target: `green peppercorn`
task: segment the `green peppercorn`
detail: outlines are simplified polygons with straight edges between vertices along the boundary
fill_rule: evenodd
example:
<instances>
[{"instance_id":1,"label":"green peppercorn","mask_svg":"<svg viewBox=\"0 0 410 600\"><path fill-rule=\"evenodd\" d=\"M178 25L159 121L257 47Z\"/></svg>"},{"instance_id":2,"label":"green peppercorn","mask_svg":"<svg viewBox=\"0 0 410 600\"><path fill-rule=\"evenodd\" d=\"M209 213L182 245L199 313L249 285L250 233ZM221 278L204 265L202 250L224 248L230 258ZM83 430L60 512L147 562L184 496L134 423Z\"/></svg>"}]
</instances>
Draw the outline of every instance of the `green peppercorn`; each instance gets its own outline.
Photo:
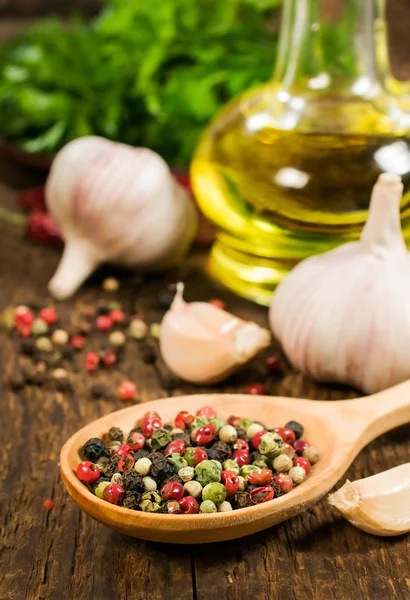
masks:
<instances>
[{"instance_id":1,"label":"green peppercorn","mask_svg":"<svg viewBox=\"0 0 410 600\"><path fill-rule=\"evenodd\" d=\"M243 418L241 419L240 419L237 425L237 427L244 429L246 431L250 425L251 425L255 422L251 419L247 418Z\"/></svg>"},{"instance_id":2,"label":"green peppercorn","mask_svg":"<svg viewBox=\"0 0 410 600\"><path fill-rule=\"evenodd\" d=\"M239 465L235 461L231 459L227 459L223 464L223 470L229 470L233 472L238 475L239 475L240 471L240 469Z\"/></svg>"},{"instance_id":3,"label":"green peppercorn","mask_svg":"<svg viewBox=\"0 0 410 600\"><path fill-rule=\"evenodd\" d=\"M15 325L15 309L12 307L7 307L3 313L1 313L0 320L0 325L3 331L10 332L14 329Z\"/></svg>"},{"instance_id":4,"label":"green peppercorn","mask_svg":"<svg viewBox=\"0 0 410 600\"><path fill-rule=\"evenodd\" d=\"M63 356L61 352L57 351L53 352L52 352L47 356L46 360L48 365L51 366L58 366L63 360Z\"/></svg>"},{"instance_id":5,"label":"green peppercorn","mask_svg":"<svg viewBox=\"0 0 410 600\"><path fill-rule=\"evenodd\" d=\"M185 483L184 484L184 489L187 495L193 496L196 500L202 497L203 486L202 488L202 486L198 481L192 480Z\"/></svg>"},{"instance_id":6,"label":"green peppercorn","mask_svg":"<svg viewBox=\"0 0 410 600\"><path fill-rule=\"evenodd\" d=\"M172 440L172 438L168 430L164 428L159 428L154 431L151 438L151 445L153 449L158 450L168 445Z\"/></svg>"},{"instance_id":7,"label":"green peppercorn","mask_svg":"<svg viewBox=\"0 0 410 600\"><path fill-rule=\"evenodd\" d=\"M200 416L196 416L192 422L191 427L192 430L196 429L205 425L209 423L209 421L206 417Z\"/></svg>"},{"instance_id":8,"label":"green peppercorn","mask_svg":"<svg viewBox=\"0 0 410 600\"><path fill-rule=\"evenodd\" d=\"M200 505L199 509L199 513L203 514L208 513L215 513L217 512L217 508L215 504L210 500L204 500Z\"/></svg>"},{"instance_id":9,"label":"green peppercorn","mask_svg":"<svg viewBox=\"0 0 410 600\"><path fill-rule=\"evenodd\" d=\"M163 502L161 496L155 491L149 491L144 493L141 497L141 501L139 507L145 512L155 513L161 511L162 503Z\"/></svg>"},{"instance_id":10,"label":"green peppercorn","mask_svg":"<svg viewBox=\"0 0 410 600\"><path fill-rule=\"evenodd\" d=\"M227 493L225 488L223 484L215 482L206 485L203 490L202 497L203 501L210 500L217 506L218 506L225 501Z\"/></svg>"},{"instance_id":11,"label":"green peppercorn","mask_svg":"<svg viewBox=\"0 0 410 600\"><path fill-rule=\"evenodd\" d=\"M215 464L219 470L221 473L223 469L221 462L217 460L213 459L210 461Z\"/></svg>"},{"instance_id":12,"label":"green peppercorn","mask_svg":"<svg viewBox=\"0 0 410 600\"><path fill-rule=\"evenodd\" d=\"M178 475L182 480L183 482L187 482L192 480L195 476L195 469L190 466L186 466L188 467L184 467L178 471Z\"/></svg>"},{"instance_id":13,"label":"green peppercorn","mask_svg":"<svg viewBox=\"0 0 410 600\"><path fill-rule=\"evenodd\" d=\"M269 468L268 457L260 454L256 452L254 457L254 453L252 453L251 458L252 459L253 457L252 464L260 468Z\"/></svg>"},{"instance_id":14,"label":"green peppercorn","mask_svg":"<svg viewBox=\"0 0 410 600\"><path fill-rule=\"evenodd\" d=\"M31 330L32 334L36 336L44 336L48 331L48 326L46 322L41 319L37 318L39 319L35 319L32 325Z\"/></svg>"},{"instance_id":15,"label":"green peppercorn","mask_svg":"<svg viewBox=\"0 0 410 600\"><path fill-rule=\"evenodd\" d=\"M264 455L266 455L270 458L273 459L282 453L284 448L284 444L283 440L280 435L274 432L268 432L262 436L259 447L259 452Z\"/></svg>"},{"instance_id":16,"label":"green peppercorn","mask_svg":"<svg viewBox=\"0 0 410 600\"><path fill-rule=\"evenodd\" d=\"M178 453L173 453L169 458L168 456L168 461L174 465L174 473L178 473L181 469L188 467L188 463L184 457L183 457Z\"/></svg>"},{"instance_id":17,"label":"green peppercorn","mask_svg":"<svg viewBox=\"0 0 410 600\"><path fill-rule=\"evenodd\" d=\"M160 334L161 326L159 323L152 323L150 327L150 333L151 337L155 339L159 339L160 338Z\"/></svg>"},{"instance_id":18,"label":"green peppercorn","mask_svg":"<svg viewBox=\"0 0 410 600\"><path fill-rule=\"evenodd\" d=\"M261 470L260 468L254 465L250 464L251 465L243 465L245 466L241 467L240 474L247 482L248 478L248 477L251 472L255 472L256 471L260 472Z\"/></svg>"},{"instance_id":19,"label":"green peppercorn","mask_svg":"<svg viewBox=\"0 0 410 600\"><path fill-rule=\"evenodd\" d=\"M222 419L217 417L210 420L210 423L214 425L216 429L216 432L219 432L220 429L225 426L225 421Z\"/></svg>"},{"instance_id":20,"label":"green peppercorn","mask_svg":"<svg viewBox=\"0 0 410 600\"><path fill-rule=\"evenodd\" d=\"M196 476L199 483L203 486L213 482L219 482L221 477L221 473L218 467L212 461L208 460L204 460L198 464L195 468Z\"/></svg>"},{"instance_id":21,"label":"green peppercorn","mask_svg":"<svg viewBox=\"0 0 410 600\"><path fill-rule=\"evenodd\" d=\"M105 487L106 487L111 484L110 483L109 481L102 481L94 488L94 492L96 496L102 499L103 499L103 494Z\"/></svg>"},{"instance_id":22,"label":"green peppercorn","mask_svg":"<svg viewBox=\"0 0 410 600\"><path fill-rule=\"evenodd\" d=\"M36 344L37 349L43 352L50 352L52 349L52 344L51 340L47 337L42 336L37 339Z\"/></svg>"}]
</instances>

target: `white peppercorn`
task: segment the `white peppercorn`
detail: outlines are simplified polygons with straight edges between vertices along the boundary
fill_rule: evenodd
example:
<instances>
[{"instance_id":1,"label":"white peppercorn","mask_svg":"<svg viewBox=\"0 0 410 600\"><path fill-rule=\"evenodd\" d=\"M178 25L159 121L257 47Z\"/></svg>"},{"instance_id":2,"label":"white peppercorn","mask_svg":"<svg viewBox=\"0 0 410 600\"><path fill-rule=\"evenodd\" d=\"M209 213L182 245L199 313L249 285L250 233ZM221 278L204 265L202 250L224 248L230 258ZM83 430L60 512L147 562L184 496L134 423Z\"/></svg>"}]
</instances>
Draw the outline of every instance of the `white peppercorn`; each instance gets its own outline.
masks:
<instances>
[{"instance_id":1,"label":"white peppercorn","mask_svg":"<svg viewBox=\"0 0 410 600\"><path fill-rule=\"evenodd\" d=\"M110 344L114 345L115 346L122 346L125 344L126 340L124 333L121 331L113 331L109 336L108 340L109 340Z\"/></svg>"},{"instance_id":2,"label":"white peppercorn","mask_svg":"<svg viewBox=\"0 0 410 600\"><path fill-rule=\"evenodd\" d=\"M51 337L52 342L57 345L66 345L69 339L69 335L68 332L62 329L58 329L53 332L53 333Z\"/></svg>"},{"instance_id":3,"label":"white peppercorn","mask_svg":"<svg viewBox=\"0 0 410 600\"><path fill-rule=\"evenodd\" d=\"M111 478L111 483L120 484L121 486L122 481L122 477L121 473L114 473Z\"/></svg>"},{"instance_id":4,"label":"white peppercorn","mask_svg":"<svg viewBox=\"0 0 410 600\"><path fill-rule=\"evenodd\" d=\"M187 466L189 467L184 467L178 471L178 475L182 480L183 482L187 482L192 480L194 478L195 474L195 470L193 467Z\"/></svg>"},{"instance_id":5,"label":"white peppercorn","mask_svg":"<svg viewBox=\"0 0 410 600\"><path fill-rule=\"evenodd\" d=\"M148 330L146 323L140 319L133 319L130 324L128 332L129 336L135 339L140 340L145 338Z\"/></svg>"},{"instance_id":6,"label":"white peppercorn","mask_svg":"<svg viewBox=\"0 0 410 600\"><path fill-rule=\"evenodd\" d=\"M247 438L251 439L259 432L264 430L264 427L261 425L257 423L252 423L246 430L246 434Z\"/></svg>"},{"instance_id":7,"label":"white peppercorn","mask_svg":"<svg viewBox=\"0 0 410 600\"><path fill-rule=\"evenodd\" d=\"M102 287L105 291L114 292L118 290L120 286L118 279L117 279L113 277L109 277L103 280Z\"/></svg>"},{"instance_id":8,"label":"white peppercorn","mask_svg":"<svg viewBox=\"0 0 410 600\"><path fill-rule=\"evenodd\" d=\"M184 484L184 489L187 495L193 496L196 500L197 499L201 498L202 494L203 487L202 486L198 481L192 480L185 483Z\"/></svg>"},{"instance_id":9,"label":"white peppercorn","mask_svg":"<svg viewBox=\"0 0 410 600\"><path fill-rule=\"evenodd\" d=\"M233 510L232 505L227 501L223 501L219 506L217 510L219 512L228 512Z\"/></svg>"},{"instance_id":10,"label":"white peppercorn","mask_svg":"<svg viewBox=\"0 0 410 600\"><path fill-rule=\"evenodd\" d=\"M155 480L152 477L146 476L142 478L144 479L143 480L144 490L150 492L148 491L153 491L157 490L157 484Z\"/></svg>"},{"instance_id":11,"label":"white peppercorn","mask_svg":"<svg viewBox=\"0 0 410 600\"><path fill-rule=\"evenodd\" d=\"M152 463L150 459L146 458L140 458L140 459L136 461L134 468L136 472L143 476L144 476L148 475L151 469Z\"/></svg>"},{"instance_id":12,"label":"white peppercorn","mask_svg":"<svg viewBox=\"0 0 410 600\"><path fill-rule=\"evenodd\" d=\"M229 425L224 425L219 431L219 439L222 441L226 443L234 443L237 439L237 431L233 426Z\"/></svg>"},{"instance_id":13,"label":"white peppercorn","mask_svg":"<svg viewBox=\"0 0 410 600\"><path fill-rule=\"evenodd\" d=\"M293 464L293 462L291 458L286 454L281 454L274 459L273 464L273 468L278 472L287 472L292 468Z\"/></svg>"},{"instance_id":14,"label":"white peppercorn","mask_svg":"<svg viewBox=\"0 0 410 600\"><path fill-rule=\"evenodd\" d=\"M299 484L303 482L306 478L307 475L305 470L301 467L295 466L297 467L292 467L289 472L290 477L291 477L295 484Z\"/></svg>"},{"instance_id":15,"label":"white peppercorn","mask_svg":"<svg viewBox=\"0 0 410 600\"><path fill-rule=\"evenodd\" d=\"M315 464L319 459L319 452L316 447L312 446L308 446L303 452L303 457L308 460L311 464Z\"/></svg>"}]
</instances>

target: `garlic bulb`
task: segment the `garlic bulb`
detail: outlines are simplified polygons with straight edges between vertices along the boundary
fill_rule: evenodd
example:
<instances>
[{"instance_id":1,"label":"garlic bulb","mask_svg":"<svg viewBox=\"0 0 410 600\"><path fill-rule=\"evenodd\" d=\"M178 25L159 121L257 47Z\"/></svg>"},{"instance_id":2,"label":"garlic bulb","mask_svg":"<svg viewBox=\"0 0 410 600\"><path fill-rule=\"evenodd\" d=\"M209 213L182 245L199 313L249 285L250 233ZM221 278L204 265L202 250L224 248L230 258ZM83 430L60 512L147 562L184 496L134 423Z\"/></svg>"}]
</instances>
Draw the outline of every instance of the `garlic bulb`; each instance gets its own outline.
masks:
<instances>
[{"instance_id":1,"label":"garlic bulb","mask_svg":"<svg viewBox=\"0 0 410 600\"><path fill-rule=\"evenodd\" d=\"M225 378L252 358L270 343L270 333L253 322L246 322L211 304L204 302L185 303L182 296L184 287L183 283L177 283L177 293L171 307L162 320L160 334L160 348L164 361L171 370L181 378L194 383L215 383Z\"/></svg>"},{"instance_id":2,"label":"garlic bulb","mask_svg":"<svg viewBox=\"0 0 410 600\"><path fill-rule=\"evenodd\" d=\"M400 178L395 174L381 174L373 190L368 218L359 241L344 244L336 249L301 262L279 285L273 298L270 311L271 328L292 364L305 374L322 381L336 381L352 385L368 393L377 392L410 378L410 362L407 355L410 342L410 261L401 231L399 207L403 188Z\"/></svg>"},{"instance_id":3,"label":"garlic bulb","mask_svg":"<svg viewBox=\"0 0 410 600\"><path fill-rule=\"evenodd\" d=\"M343 487L329 496L328 500L331 505L335 506L350 523L362 530L375 535L388 536L399 535L410 531L410 462L370 477L352 482L347 480Z\"/></svg>"},{"instance_id":4,"label":"garlic bulb","mask_svg":"<svg viewBox=\"0 0 410 600\"><path fill-rule=\"evenodd\" d=\"M59 228L66 244L61 262L49 285L50 292L59 300L72 295L98 265L104 262L112 262L126 266L147 269L159 269L174 263L183 257L194 237L196 226L196 212L186 192L175 182L167 165L159 155L146 148L135 148L94 136L80 138L69 143L58 153L53 163L46 185L46 201L48 208Z\"/></svg>"}]
</instances>

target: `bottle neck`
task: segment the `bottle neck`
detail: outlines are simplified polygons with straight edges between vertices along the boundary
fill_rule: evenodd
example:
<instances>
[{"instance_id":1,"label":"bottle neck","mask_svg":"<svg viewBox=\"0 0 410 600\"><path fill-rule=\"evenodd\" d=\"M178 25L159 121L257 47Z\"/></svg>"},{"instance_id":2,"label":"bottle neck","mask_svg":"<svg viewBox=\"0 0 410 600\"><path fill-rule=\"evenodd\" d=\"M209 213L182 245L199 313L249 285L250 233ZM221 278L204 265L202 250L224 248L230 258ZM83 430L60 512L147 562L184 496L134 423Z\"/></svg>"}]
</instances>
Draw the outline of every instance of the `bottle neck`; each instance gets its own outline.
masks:
<instances>
[{"instance_id":1,"label":"bottle neck","mask_svg":"<svg viewBox=\"0 0 410 600\"><path fill-rule=\"evenodd\" d=\"M314 91L327 90L343 90L354 95L367 96L378 93L389 73L389 69L385 15L385 0L339 0L338 15L332 14L332 20L326 18L320 9L320 0L285 0L281 29L278 61L274 79L284 89L288 91L301 89Z\"/></svg>"}]
</instances>

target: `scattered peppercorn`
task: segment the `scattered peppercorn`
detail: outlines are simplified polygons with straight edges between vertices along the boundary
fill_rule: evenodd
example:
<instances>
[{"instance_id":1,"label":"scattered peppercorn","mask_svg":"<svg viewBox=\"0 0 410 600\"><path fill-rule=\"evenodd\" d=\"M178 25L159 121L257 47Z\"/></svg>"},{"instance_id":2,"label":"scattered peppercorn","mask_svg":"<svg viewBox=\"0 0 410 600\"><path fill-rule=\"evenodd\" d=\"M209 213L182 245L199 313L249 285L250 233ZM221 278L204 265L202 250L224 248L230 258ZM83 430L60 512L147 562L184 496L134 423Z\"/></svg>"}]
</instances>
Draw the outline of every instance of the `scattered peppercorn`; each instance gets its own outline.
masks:
<instances>
[{"instance_id":1,"label":"scattered peppercorn","mask_svg":"<svg viewBox=\"0 0 410 600\"><path fill-rule=\"evenodd\" d=\"M141 357L144 363L148 364L152 364L156 362L156 355L153 349L148 345L144 344L145 345L141 345L140 349Z\"/></svg>"},{"instance_id":2,"label":"scattered peppercorn","mask_svg":"<svg viewBox=\"0 0 410 600\"><path fill-rule=\"evenodd\" d=\"M84 347L86 342L86 338L84 336L80 335L76 335L71 338L70 343L71 347L76 350L80 350Z\"/></svg>"},{"instance_id":3,"label":"scattered peppercorn","mask_svg":"<svg viewBox=\"0 0 410 600\"><path fill-rule=\"evenodd\" d=\"M263 384L257 383L250 385L247 389L247 393L251 395L264 395L265 391Z\"/></svg>"},{"instance_id":4,"label":"scattered peppercorn","mask_svg":"<svg viewBox=\"0 0 410 600\"><path fill-rule=\"evenodd\" d=\"M113 292L118 291L120 286L119 280L113 277L109 277L105 279L104 279L102 283L102 287L104 291Z\"/></svg>"},{"instance_id":5,"label":"scattered peppercorn","mask_svg":"<svg viewBox=\"0 0 410 600\"><path fill-rule=\"evenodd\" d=\"M108 330L112 327L112 322L111 318L107 315L101 315L97 318L96 323L96 325L98 330L104 332Z\"/></svg>"},{"instance_id":6,"label":"scattered peppercorn","mask_svg":"<svg viewBox=\"0 0 410 600\"><path fill-rule=\"evenodd\" d=\"M48 499L45 499L43 503L44 508L49 511L53 509L55 506L54 502Z\"/></svg>"},{"instance_id":7,"label":"scattered peppercorn","mask_svg":"<svg viewBox=\"0 0 410 600\"><path fill-rule=\"evenodd\" d=\"M132 338L139 340L141 340L145 338L147 334L148 329L146 323L140 319L135 318L131 320L128 332L128 335Z\"/></svg>"},{"instance_id":8,"label":"scattered peppercorn","mask_svg":"<svg viewBox=\"0 0 410 600\"><path fill-rule=\"evenodd\" d=\"M33 339L23 339L20 346L21 353L26 355L31 356L36 352L36 348L38 347L36 343Z\"/></svg>"},{"instance_id":9,"label":"scattered peppercorn","mask_svg":"<svg viewBox=\"0 0 410 600\"><path fill-rule=\"evenodd\" d=\"M61 346L67 344L69 339L69 335L68 332L62 329L58 329L53 332L53 333L51 337L53 344Z\"/></svg>"},{"instance_id":10,"label":"scattered peppercorn","mask_svg":"<svg viewBox=\"0 0 410 600\"><path fill-rule=\"evenodd\" d=\"M130 381L125 381L120 384L120 385L117 390L117 395L120 400L126 401L135 399L137 391L137 389L134 383Z\"/></svg>"},{"instance_id":11,"label":"scattered peppercorn","mask_svg":"<svg viewBox=\"0 0 410 600\"><path fill-rule=\"evenodd\" d=\"M108 396L108 392L106 386L100 383L96 383L91 386L90 389L91 396L94 398L105 398Z\"/></svg>"},{"instance_id":12,"label":"scattered peppercorn","mask_svg":"<svg viewBox=\"0 0 410 600\"><path fill-rule=\"evenodd\" d=\"M160 337L160 331L161 325L158 323L152 323L150 327L150 333L151 337L155 339L159 339Z\"/></svg>"},{"instance_id":13,"label":"scattered peppercorn","mask_svg":"<svg viewBox=\"0 0 410 600\"><path fill-rule=\"evenodd\" d=\"M118 360L118 358L117 354L114 350L110 349L108 349L108 350L101 354L101 360L104 366L108 368L109 368L116 364Z\"/></svg>"},{"instance_id":14,"label":"scattered peppercorn","mask_svg":"<svg viewBox=\"0 0 410 600\"><path fill-rule=\"evenodd\" d=\"M279 372L281 369L281 365L280 361L278 357L274 355L268 357L265 361L266 369L270 372L274 372L272 373Z\"/></svg>"},{"instance_id":15,"label":"scattered peppercorn","mask_svg":"<svg viewBox=\"0 0 410 600\"><path fill-rule=\"evenodd\" d=\"M98 368L100 360L98 356L95 352L88 352L85 361L85 368L87 372L92 372L96 370Z\"/></svg>"},{"instance_id":16,"label":"scattered peppercorn","mask_svg":"<svg viewBox=\"0 0 410 600\"><path fill-rule=\"evenodd\" d=\"M126 340L125 334L121 331L113 331L109 336L108 341L114 346L122 346L125 344Z\"/></svg>"}]
</instances>

